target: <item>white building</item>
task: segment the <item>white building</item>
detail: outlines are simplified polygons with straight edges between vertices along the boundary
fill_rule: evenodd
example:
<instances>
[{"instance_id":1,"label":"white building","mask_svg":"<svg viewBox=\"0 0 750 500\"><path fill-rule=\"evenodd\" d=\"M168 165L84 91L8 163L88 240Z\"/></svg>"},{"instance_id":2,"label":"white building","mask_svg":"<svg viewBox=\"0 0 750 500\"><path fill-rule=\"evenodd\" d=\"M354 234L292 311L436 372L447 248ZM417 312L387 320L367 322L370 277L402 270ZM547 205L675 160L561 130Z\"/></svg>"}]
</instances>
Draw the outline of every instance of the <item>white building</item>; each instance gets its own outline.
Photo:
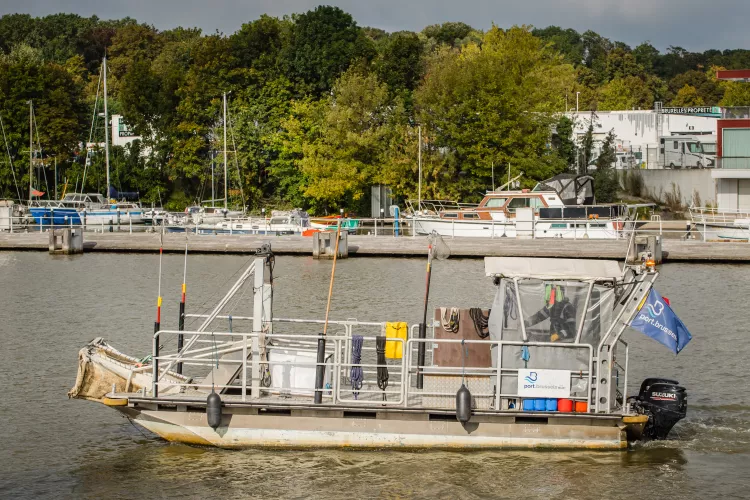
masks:
<instances>
[{"instance_id":1,"label":"white building","mask_svg":"<svg viewBox=\"0 0 750 500\"><path fill-rule=\"evenodd\" d=\"M704 116L684 114L657 113L653 110L627 110L623 111L595 112L593 116L594 134L594 143L600 143L612 129L616 137L618 149L638 153L645 168L660 168L659 151L660 137L678 135L716 135L718 116ZM574 123L573 139L578 142L586 133L593 114L589 111L573 111L566 114Z\"/></svg>"},{"instance_id":2,"label":"white building","mask_svg":"<svg viewBox=\"0 0 750 500\"><path fill-rule=\"evenodd\" d=\"M142 139L142 137L134 134L121 115L116 114L111 116L111 138L113 146L124 146L136 140Z\"/></svg>"}]
</instances>

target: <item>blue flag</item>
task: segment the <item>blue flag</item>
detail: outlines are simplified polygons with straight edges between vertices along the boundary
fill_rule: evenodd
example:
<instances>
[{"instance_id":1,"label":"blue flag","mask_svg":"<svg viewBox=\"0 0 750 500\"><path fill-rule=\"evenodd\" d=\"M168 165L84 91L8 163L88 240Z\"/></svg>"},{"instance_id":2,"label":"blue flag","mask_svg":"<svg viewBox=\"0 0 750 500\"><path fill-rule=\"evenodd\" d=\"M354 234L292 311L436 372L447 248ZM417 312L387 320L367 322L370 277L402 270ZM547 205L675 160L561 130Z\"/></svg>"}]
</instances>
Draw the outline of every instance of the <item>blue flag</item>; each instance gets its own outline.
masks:
<instances>
[{"instance_id":1,"label":"blue flag","mask_svg":"<svg viewBox=\"0 0 750 500\"><path fill-rule=\"evenodd\" d=\"M631 322L630 326L668 347L677 354L683 349L692 338L686 327L656 290L651 289L648 296L641 303L635 317Z\"/></svg>"}]
</instances>

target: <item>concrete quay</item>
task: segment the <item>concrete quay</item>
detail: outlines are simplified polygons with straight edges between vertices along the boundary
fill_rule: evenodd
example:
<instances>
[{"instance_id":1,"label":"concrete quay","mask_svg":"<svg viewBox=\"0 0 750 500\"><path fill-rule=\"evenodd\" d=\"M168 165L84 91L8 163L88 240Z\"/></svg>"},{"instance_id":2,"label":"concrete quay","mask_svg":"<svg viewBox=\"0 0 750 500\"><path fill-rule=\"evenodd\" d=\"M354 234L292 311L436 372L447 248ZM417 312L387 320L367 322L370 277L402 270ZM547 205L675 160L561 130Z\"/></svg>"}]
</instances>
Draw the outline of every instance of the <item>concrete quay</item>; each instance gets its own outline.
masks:
<instances>
[{"instance_id":1,"label":"concrete quay","mask_svg":"<svg viewBox=\"0 0 750 500\"><path fill-rule=\"evenodd\" d=\"M589 240L543 239L524 240L505 238L488 239L478 238L444 238L452 258L479 258L487 256L515 256L577 258L624 259L628 242L624 240ZM312 255L313 238L297 236L216 235L201 235L178 233L168 233L163 235L164 252L184 252L186 237L190 253L221 254L251 254L265 242L270 242L275 253L281 255ZM662 247L665 262L750 262L750 243L686 241L664 238ZM426 237L358 236L349 236L349 257L381 256L404 257L425 257L427 250L427 241ZM161 236L157 233L104 233L87 232L84 236L84 252L152 253L159 250ZM0 233L0 251L49 251L49 238L47 233Z\"/></svg>"}]
</instances>

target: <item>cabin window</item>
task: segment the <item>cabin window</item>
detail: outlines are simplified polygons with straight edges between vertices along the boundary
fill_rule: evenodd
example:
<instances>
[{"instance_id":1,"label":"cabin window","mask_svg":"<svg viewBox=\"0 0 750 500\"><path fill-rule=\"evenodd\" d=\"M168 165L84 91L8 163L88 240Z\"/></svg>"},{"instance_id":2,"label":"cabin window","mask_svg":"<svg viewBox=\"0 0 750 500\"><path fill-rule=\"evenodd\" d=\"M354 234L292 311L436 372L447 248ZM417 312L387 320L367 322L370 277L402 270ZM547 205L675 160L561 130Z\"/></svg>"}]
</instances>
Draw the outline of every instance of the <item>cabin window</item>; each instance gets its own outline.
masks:
<instances>
[{"instance_id":1,"label":"cabin window","mask_svg":"<svg viewBox=\"0 0 750 500\"><path fill-rule=\"evenodd\" d=\"M507 198L490 198L486 203L484 206L487 207L500 207L504 206L507 200Z\"/></svg>"},{"instance_id":2,"label":"cabin window","mask_svg":"<svg viewBox=\"0 0 750 500\"><path fill-rule=\"evenodd\" d=\"M273 218L270 220L270 224L282 224L286 223L286 220L283 218Z\"/></svg>"},{"instance_id":3,"label":"cabin window","mask_svg":"<svg viewBox=\"0 0 750 500\"><path fill-rule=\"evenodd\" d=\"M456 213L445 213L444 215L443 213L443 218L458 218L458 214Z\"/></svg>"},{"instance_id":4,"label":"cabin window","mask_svg":"<svg viewBox=\"0 0 750 500\"><path fill-rule=\"evenodd\" d=\"M544 204L541 198L535 197L530 199L531 205L531 207L535 209L544 208Z\"/></svg>"},{"instance_id":5,"label":"cabin window","mask_svg":"<svg viewBox=\"0 0 750 500\"><path fill-rule=\"evenodd\" d=\"M517 208L524 208L530 206L530 198L525 198L519 197L517 198L512 198L508 204L507 209L511 212L515 212Z\"/></svg>"},{"instance_id":6,"label":"cabin window","mask_svg":"<svg viewBox=\"0 0 750 500\"><path fill-rule=\"evenodd\" d=\"M475 213L464 213L463 216L464 219L479 219L479 215Z\"/></svg>"},{"instance_id":7,"label":"cabin window","mask_svg":"<svg viewBox=\"0 0 750 500\"><path fill-rule=\"evenodd\" d=\"M551 229L567 229L567 224L565 223L552 223L551 225Z\"/></svg>"},{"instance_id":8,"label":"cabin window","mask_svg":"<svg viewBox=\"0 0 750 500\"><path fill-rule=\"evenodd\" d=\"M678 145L678 141L673 141L673 149L677 150L679 148Z\"/></svg>"}]
</instances>

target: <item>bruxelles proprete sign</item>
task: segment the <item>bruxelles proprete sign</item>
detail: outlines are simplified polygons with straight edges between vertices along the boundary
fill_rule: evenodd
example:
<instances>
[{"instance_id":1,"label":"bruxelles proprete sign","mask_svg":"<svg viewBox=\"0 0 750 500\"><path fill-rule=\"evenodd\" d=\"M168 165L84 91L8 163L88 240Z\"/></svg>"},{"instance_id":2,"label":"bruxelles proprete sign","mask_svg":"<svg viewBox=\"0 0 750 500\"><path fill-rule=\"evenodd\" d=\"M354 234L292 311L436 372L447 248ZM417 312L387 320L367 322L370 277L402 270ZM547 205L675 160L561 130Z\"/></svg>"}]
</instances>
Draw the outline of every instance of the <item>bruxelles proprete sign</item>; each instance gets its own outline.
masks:
<instances>
[{"instance_id":1,"label":"bruxelles proprete sign","mask_svg":"<svg viewBox=\"0 0 750 500\"><path fill-rule=\"evenodd\" d=\"M719 114L721 110L717 107L707 106L698 106L694 107L665 107L661 108L661 113L666 114L681 114L685 115L698 114Z\"/></svg>"}]
</instances>

